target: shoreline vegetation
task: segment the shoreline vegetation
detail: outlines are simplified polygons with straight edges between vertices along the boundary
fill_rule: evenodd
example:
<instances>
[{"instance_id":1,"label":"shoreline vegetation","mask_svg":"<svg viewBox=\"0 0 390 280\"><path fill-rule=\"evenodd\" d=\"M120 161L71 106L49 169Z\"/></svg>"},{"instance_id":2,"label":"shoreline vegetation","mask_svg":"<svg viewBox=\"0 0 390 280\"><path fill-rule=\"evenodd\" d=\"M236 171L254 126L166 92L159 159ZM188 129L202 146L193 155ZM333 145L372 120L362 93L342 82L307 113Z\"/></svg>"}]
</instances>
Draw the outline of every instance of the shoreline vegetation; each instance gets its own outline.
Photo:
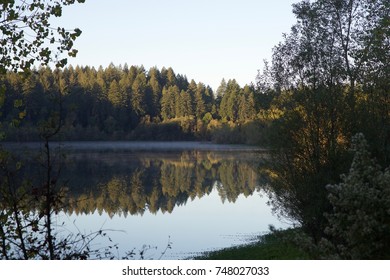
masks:
<instances>
[{"instance_id":1,"label":"shoreline vegetation","mask_svg":"<svg viewBox=\"0 0 390 280\"><path fill-rule=\"evenodd\" d=\"M289 228L282 230L272 230L268 233L258 236L255 241L242 245L225 248L220 250L204 252L192 259L196 260L304 260L313 259L313 257L301 247L299 246L293 241L296 235L303 234L301 228Z\"/></svg>"}]
</instances>

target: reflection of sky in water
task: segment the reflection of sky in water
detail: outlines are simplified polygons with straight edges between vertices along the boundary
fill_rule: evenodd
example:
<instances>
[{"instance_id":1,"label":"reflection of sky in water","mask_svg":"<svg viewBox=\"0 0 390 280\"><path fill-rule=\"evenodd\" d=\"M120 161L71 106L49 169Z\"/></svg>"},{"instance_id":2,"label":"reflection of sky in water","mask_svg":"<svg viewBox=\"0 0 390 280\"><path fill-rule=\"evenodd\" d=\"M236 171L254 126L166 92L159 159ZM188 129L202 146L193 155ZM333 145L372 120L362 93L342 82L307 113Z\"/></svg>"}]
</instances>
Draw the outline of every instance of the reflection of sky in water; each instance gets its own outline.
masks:
<instances>
[{"instance_id":1,"label":"reflection of sky in water","mask_svg":"<svg viewBox=\"0 0 390 280\"><path fill-rule=\"evenodd\" d=\"M143 245L157 246L158 250L151 250L146 254L147 258L159 258L161 253L166 247L169 235L172 243L172 249L167 252L164 258L169 259L178 259L187 257L194 253L246 243L252 236L268 231L268 225L272 224L277 227L287 227L288 225L279 221L276 217L272 215L270 207L266 205L268 198L264 195L256 193L246 198L241 194L235 203L223 202L215 189L210 195L200 198L196 198L192 201L188 200L186 206L176 206L171 214L167 213L162 214L160 210L157 214L152 214L147 211L142 215L130 216L116 215L111 218L106 213L89 215L72 215L64 219L68 229L72 231L74 219L80 231L85 232L95 231L102 227L105 229L118 230L118 232L108 232L108 234L119 247L122 253L134 248L141 249ZM100 246L105 244L96 244Z\"/></svg>"}]
</instances>

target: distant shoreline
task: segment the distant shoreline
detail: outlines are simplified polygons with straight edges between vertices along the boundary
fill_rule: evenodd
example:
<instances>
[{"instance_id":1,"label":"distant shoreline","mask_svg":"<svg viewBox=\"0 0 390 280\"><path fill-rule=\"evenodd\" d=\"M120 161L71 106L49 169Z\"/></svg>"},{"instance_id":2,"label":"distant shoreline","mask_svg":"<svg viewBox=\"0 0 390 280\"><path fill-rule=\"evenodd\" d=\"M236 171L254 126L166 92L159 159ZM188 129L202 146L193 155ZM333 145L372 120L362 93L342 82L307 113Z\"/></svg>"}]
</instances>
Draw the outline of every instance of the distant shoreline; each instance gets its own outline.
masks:
<instances>
[{"instance_id":1,"label":"distant shoreline","mask_svg":"<svg viewBox=\"0 0 390 280\"><path fill-rule=\"evenodd\" d=\"M264 152L268 150L260 147L241 144L216 144L211 142L191 141L165 141L167 142L159 141L54 141L50 143L51 147L59 147L64 150L77 151L79 150L88 151L104 150L109 151L184 151L188 150L230 152L228 151L241 152ZM1 144L4 148L12 150L29 149L35 150L43 147L43 142L2 142Z\"/></svg>"}]
</instances>

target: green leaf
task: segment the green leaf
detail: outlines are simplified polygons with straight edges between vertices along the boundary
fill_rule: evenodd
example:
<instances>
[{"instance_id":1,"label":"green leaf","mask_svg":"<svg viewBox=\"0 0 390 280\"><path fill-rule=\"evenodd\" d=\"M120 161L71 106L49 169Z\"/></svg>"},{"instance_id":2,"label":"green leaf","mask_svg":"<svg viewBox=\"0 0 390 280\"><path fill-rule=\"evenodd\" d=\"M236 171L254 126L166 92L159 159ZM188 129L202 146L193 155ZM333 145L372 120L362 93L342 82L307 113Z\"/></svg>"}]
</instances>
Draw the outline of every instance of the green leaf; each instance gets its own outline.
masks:
<instances>
[{"instance_id":1,"label":"green leaf","mask_svg":"<svg viewBox=\"0 0 390 280\"><path fill-rule=\"evenodd\" d=\"M14 102L14 107L17 108L21 108L19 107L23 106L23 100L19 99L16 99Z\"/></svg>"},{"instance_id":2,"label":"green leaf","mask_svg":"<svg viewBox=\"0 0 390 280\"><path fill-rule=\"evenodd\" d=\"M59 17L61 17L62 13L62 8L59 3L58 5L57 3L57 6L53 7L51 12L54 16Z\"/></svg>"},{"instance_id":3,"label":"green leaf","mask_svg":"<svg viewBox=\"0 0 390 280\"><path fill-rule=\"evenodd\" d=\"M76 57L76 56L78 52L78 50L74 49L71 50L73 51L68 52L68 55L71 57Z\"/></svg>"},{"instance_id":4,"label":"green leaf","mask_svg":"<svg viewBox=\"0 0 390 280\"><path fill-rule=\"evenodd\" d=\"M16 170L20 170L22 166L22 162L18 161L16 164Z\"/></svg>"},{"instance_id":5,"label":"green leaf","mask_svg":"<svg viewBox=\"0 0 390 280\"><path fill-rule=\"evenodd\" d=\"M64 67L67 63L67 58L65 58L63 59L58 62L57 61L56 67Z\"/></svg>"}]
</instances>

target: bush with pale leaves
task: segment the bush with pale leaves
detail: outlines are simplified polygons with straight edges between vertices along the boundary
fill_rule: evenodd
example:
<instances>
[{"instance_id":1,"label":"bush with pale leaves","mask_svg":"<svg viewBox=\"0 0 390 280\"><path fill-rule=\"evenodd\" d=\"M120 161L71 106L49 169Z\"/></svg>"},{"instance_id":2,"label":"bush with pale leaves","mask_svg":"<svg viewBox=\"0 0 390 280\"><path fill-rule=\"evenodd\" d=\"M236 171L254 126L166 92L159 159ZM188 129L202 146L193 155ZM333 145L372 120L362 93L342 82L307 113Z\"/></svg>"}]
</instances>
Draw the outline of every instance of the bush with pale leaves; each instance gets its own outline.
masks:
<instances>
[{"instance_id":1,"label":"bush with pale leaves","mask_svg":"<svg viewBox=\"0 0 390 280\"><path fill-rule=\"evenodd\" d=\"M383 169L371 156L369 151L367 142L362 134L357 134L353 139L353 144L352 149L354 153L354 158L349 173L341 176L341 183L327 186L330 193L329 199L333 207L332 213L326 214L329 224L325 232L330 237L327 241L331 242L334 252L334 257L339 257L345 259L390 259L390 168Z\"/></svg>"}]
</instances>

